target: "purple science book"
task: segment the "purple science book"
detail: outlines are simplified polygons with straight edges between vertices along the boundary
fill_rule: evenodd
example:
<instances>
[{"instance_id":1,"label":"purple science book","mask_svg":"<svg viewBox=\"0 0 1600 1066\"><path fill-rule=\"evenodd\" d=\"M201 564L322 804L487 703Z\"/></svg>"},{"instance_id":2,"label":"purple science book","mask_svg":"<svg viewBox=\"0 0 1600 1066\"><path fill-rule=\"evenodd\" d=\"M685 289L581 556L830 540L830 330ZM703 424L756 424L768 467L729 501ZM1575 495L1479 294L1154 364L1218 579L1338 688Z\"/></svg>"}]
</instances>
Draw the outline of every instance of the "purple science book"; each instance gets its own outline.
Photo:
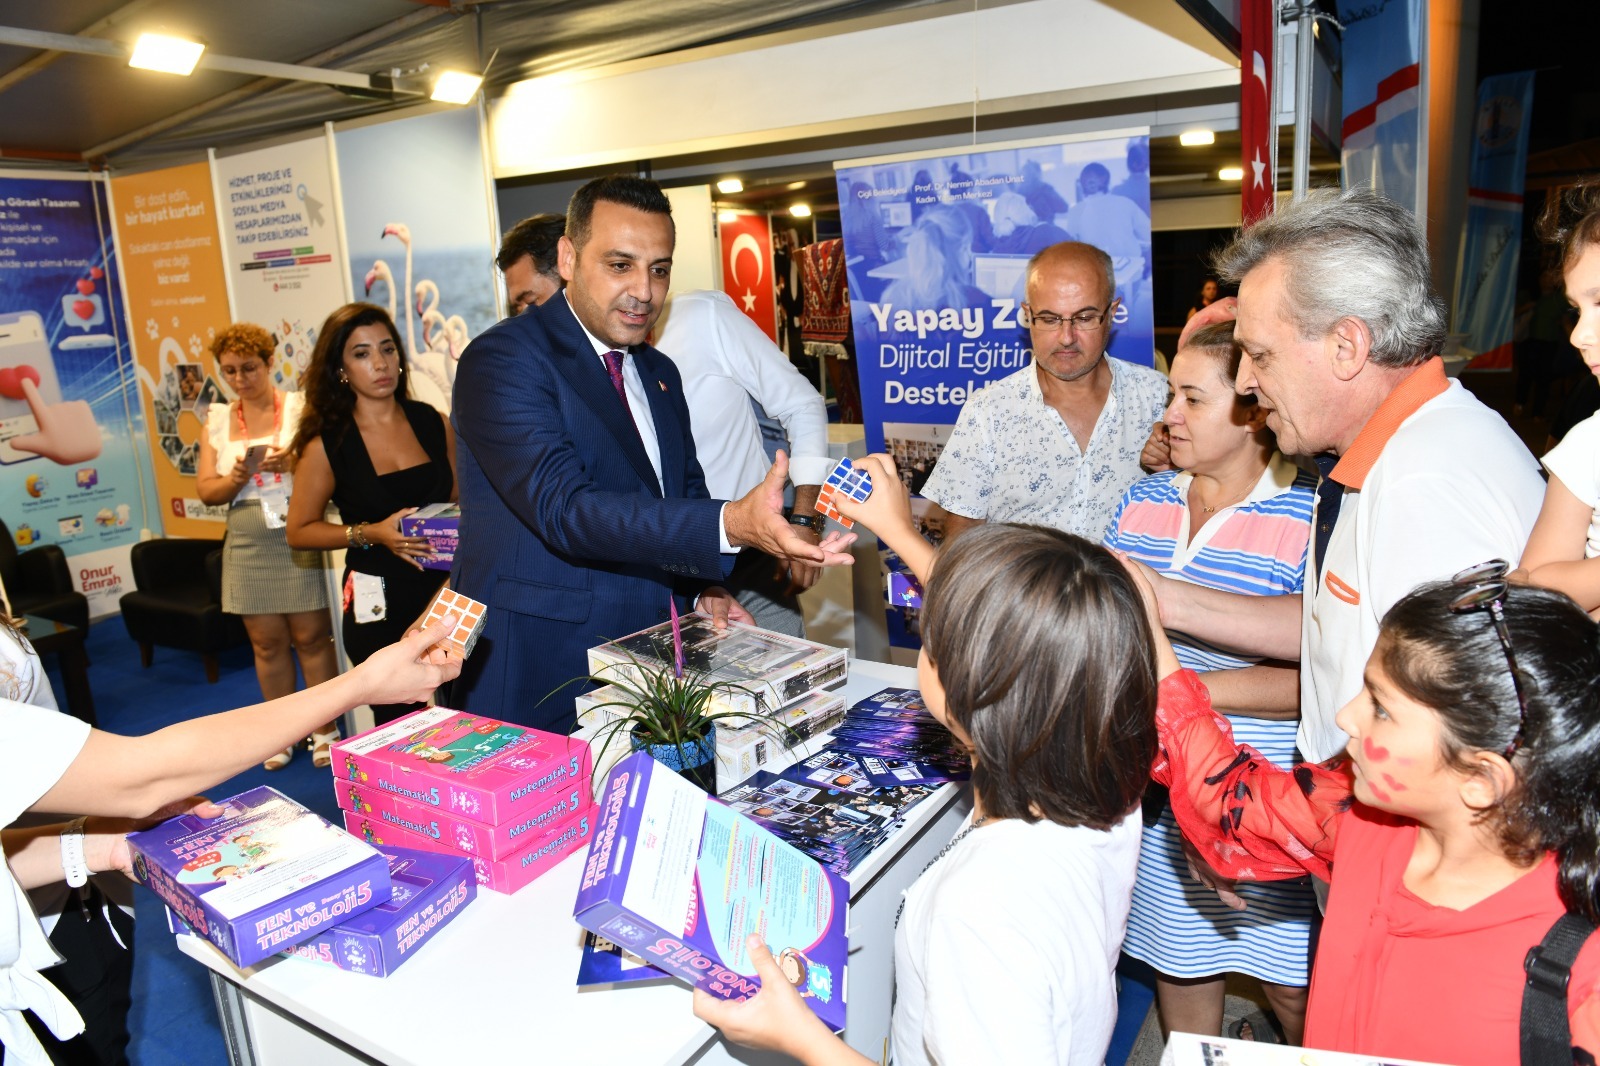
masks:
<instances>
[{"instance_id":1,"label":"purple science book","mask_svg":"<svg viewBox=\"0 0 1600 1066\"><path fill-rule=\"evenodd\" d=\"M219 802L224 814L209 820L190 813L128 836L135 875L194 929L240 966L248 966L320 934L325 929L390 900L391 886L387 860L378 852L272 788L259 787Z\"/></svg>"},{"instance_id":2,"label":"purple science book","mask_svg":"<svg viewBox=\"0 0 1600 1066\"><path fill-rule=\"evenodd\" d=\"M391 900L327 930L288 951L292 955L328 964L347 971L386 978L477 897L477 886L470 858L418 850L388 847L379 849L388 861L392 885Z\"/></svg>"},{"instance_id":3,"label":"purple science book","mask_svg":"<svg viewBox=\"0 0 1600 1066\"><path fill-rule=\"evenodd\" d=\"M385 792L491 827L519 818L525 810L548 807L558 793L568 794L588 777L593 753L588 742L442 707L428 707L334 745L332 752L335 780Z\"/></svg>"},{"instance_id":4,"label":"purple science book","mask_svg":"<svg viewBox=\"0 0 1600 1066\"><path fill-rule=\"evenodd\" d=\"M600 798L599 827L590 846L573 914L580 925L668 973L724 999L740 1001L759 991L760 983L744 945L749 933L762 932L780 968L820 1018L837 1031L845 1026L848 886L816 861L640 752L626 757L613 768Z\"/></svg>"}]
</instances>

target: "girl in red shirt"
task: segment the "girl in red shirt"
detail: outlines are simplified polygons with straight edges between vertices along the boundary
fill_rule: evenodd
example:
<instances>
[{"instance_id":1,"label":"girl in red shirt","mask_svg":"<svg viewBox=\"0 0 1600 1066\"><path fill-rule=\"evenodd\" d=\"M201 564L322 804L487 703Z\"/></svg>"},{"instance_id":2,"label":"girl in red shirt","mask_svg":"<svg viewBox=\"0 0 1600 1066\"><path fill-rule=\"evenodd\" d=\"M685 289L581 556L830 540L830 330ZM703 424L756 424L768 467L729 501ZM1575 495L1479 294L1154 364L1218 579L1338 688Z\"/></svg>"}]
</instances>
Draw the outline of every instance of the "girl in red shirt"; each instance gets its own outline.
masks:
<instances>
[{"instance_id":1,"label":"girl in red shirt","mask_svg":"<svg viewBox=\"0 0 1600 1066\"><path fill-rule=\"evenodd\" d=\"M1365 688L1337 717L1350 738L1346 756L1284 772L1232 739L1227 720L1214 713L1200 678L1179 666L1157 624L1161 752L1152 776L1169 786L1177 822L1220 874L1269 880L1311 873L1331 883L1310 991L1305 1040L1308 1047L1470 1066L1518 1062L1524 957L1568 909L1595 922L1600 874L1600 641L1595 624L1569 598L1549 591L1504 583L1505 563L1465 570L1454 582L1425 585L1390 609L1365 672ZM1573 968L1567 992L1574 1062L1591 1064L1600 1045L1600 937L1591 937ZM1153 611L1153 593L1139 576Z\"/></svg>"}]
</instances>

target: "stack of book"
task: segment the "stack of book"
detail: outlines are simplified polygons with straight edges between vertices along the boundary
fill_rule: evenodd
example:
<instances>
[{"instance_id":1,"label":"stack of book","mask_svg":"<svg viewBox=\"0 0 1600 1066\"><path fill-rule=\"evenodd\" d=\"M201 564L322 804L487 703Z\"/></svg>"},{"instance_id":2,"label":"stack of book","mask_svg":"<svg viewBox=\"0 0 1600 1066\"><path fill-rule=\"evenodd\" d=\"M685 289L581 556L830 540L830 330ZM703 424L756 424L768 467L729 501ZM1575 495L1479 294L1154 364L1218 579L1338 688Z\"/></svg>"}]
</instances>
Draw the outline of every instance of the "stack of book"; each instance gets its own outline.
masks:
<instances>
[{"instance_id":1,"label":"stack of book","mask_svg":"<svg viewBox=\"0 0 1600 1066\"><path fill-rule=\"evenodd\" d=\"M781 766L793 761L806 741L838 725L846 710L840 691L849 677L846 651L736 622L718 631L708 618L695 614L679 620L684 674L721 685L711 701L711 713L734 713L716 724L717 791L729 790L767 765ZM579 736L595 742L597 756L622 708L605 704L627 701L627 686L641 686L658 673L676 669L673 625L670 621L590 649L588 656L590 673L613 683L577 697ZM606 747L601 773L630 749L625 729Z\"/></svg>"},{"instance_id":2,"label":"stack of book","mask_svg":"<svg viewBox=\"0 0 1600 1066\"><path fill-rule=\"evenodd\" d=\"M336 744L333 749L334 787L347 829L372 845L459 854L470 859L478 885L504 894L516 891L588 843L593 827L590 745L578 740L441 707L430 707Z\"/></svg>"}]
</instances>

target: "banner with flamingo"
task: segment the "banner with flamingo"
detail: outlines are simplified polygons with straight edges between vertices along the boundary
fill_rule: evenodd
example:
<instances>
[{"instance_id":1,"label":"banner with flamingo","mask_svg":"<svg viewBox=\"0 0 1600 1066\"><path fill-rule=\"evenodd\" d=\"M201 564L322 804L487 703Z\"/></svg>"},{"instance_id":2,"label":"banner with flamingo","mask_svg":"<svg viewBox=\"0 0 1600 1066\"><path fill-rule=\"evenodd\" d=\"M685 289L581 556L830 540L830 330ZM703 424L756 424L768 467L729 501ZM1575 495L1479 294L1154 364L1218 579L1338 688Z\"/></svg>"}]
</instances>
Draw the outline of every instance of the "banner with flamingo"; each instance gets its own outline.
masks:
<instances>
[{"instance_id":1,"label":"banner with flamingo","mask_svg":"<svg viewBox=\"0 0 1600 1066\"><path fill-rule=\"evenodd\" d=\"M392 314L409 351L412 395L448 413L456 365L469 340L497 321L496 277L492 263L498 244L483 157L481 125L476 110L464 109L424 114L335 132L335 143L354 296L383 306Z\"/></svg>"},{"instance_id":2,"label":"banner with flamingo","mask_svg":"<svg viewBox=\"0 0 1600 1066\"><path fill-rule=\"evenodd\" d=\"M255 323L272 333L278 344L272 373L279 388L298 389L323 319L345 301L345 263L339 249L333 179L326 136L320 136L213 159L213 176L234 320Z\"/></svg>"},{"instance_id":3,"label":"banner with flamingo","mask_svg":"<svg viewBox=\"0 0 1600 1066\"><path fill-rule=\"evenodd\" d=\"M220 539L225 529L226 507L201 503L196 485L200 441L211 402L225 402L226 392L209 348L214 336L231 322L209 164L202 162L113 178L111 183L116 240L123 259L123 277L144 415L148 425L158 504L168 535Z\"/></svg>"}]
</instances>

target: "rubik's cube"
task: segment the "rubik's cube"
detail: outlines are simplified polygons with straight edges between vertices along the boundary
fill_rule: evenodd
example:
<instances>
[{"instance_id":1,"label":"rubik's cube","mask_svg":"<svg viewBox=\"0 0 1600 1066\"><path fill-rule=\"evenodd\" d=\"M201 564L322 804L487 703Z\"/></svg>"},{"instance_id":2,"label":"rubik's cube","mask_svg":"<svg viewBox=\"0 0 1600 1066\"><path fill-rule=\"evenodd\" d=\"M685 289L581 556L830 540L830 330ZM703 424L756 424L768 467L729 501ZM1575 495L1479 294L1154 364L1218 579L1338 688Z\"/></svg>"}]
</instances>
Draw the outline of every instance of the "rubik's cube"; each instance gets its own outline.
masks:
<instances>
[{"instance_id":1,"label":"rubik's cube","mask_svg":"<svg viewBox=\"0 0 1600 1066\"><path fill-rule=\"evenodd\" d=\"M855 467L849 458L843 458L836 466L826 479L820 491L816 508L817 512L836 521L846 528L853 528L854 522L840 513L836 505L836 498L840 493L859 502L867 500L872 490L871 478L866 472Z\"/></svg>"},{"instance_id":2,"label":"rubik's cube","mask_svg":"<svg viewBox=\"0 0 1600 1066\"><path fill-rule=\"evenodd\" d=\"M481 633L485 620L486 606L448 588L441 588L431 602L423 618L422 626L427 627L441 622L446 614L455 614L459 619L453 632L441 642L464 659L469 656Z\"/></svg>"}]
</instances>

